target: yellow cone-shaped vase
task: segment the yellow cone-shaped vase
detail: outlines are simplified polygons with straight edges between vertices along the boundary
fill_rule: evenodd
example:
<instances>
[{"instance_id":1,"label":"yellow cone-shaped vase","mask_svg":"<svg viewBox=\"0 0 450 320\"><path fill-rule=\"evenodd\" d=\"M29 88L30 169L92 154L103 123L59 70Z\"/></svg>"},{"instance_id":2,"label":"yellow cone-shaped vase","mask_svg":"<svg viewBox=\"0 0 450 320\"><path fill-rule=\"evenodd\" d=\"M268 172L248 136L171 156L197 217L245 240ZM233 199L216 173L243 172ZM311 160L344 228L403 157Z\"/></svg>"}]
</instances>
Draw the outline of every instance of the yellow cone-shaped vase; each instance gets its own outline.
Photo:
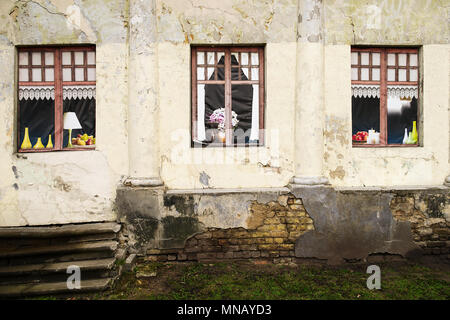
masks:
<instances>
[{"instance_id":1,"label":"yellow cone-shaped vase","mask_svg":"<svg viewBox=\"0 0 450 320\"><path fill-rule=\"evenodd\" d=\"M46 148L53 148L53 146L51 134L50 133L48 140L48 142Z\"/></svg>"},{"instance_id":2,"label":"yellow cone-shaped vase","mask_svg":"<svg viewBox=\"0 0 450 320\"><path fill-rule=\"evenodd\" d=\"M28 127L26 127L23 141L21 145L21 149L31 149L32 147L31 140L30 142Z\"/></svg>"},{"instance_id":3,"label":"yellow cone-shaped vase","mask_svg":"<svg viewBox=\"0 0 450 320\"><path fill-rule=\"evenodd\" d=\"M412 143L416 144L418 141L418 136L416 124L416 121L413 121L412 139L413 142Z\"/></svg>"},{"instance_id":4,"label":"yellow cone-shaped vase","mask_svg":"<svg viewBox=\"0 0 450 320\"><path fill-rule=\"evenodd\" d=\"M44 148L44 146L41 141L41 138L39 137L36 144L34 145L33 149L40 149Z\"/></svg>"}]
</instances>

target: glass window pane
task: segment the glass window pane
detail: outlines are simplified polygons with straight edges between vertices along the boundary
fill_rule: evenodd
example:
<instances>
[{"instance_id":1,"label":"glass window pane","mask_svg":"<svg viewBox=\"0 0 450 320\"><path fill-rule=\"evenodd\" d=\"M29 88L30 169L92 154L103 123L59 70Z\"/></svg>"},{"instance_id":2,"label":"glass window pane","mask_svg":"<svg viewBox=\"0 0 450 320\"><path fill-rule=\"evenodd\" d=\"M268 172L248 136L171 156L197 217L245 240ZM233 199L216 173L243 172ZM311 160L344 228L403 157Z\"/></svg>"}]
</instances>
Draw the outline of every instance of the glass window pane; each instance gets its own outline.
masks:
<instances>
[{"instance_id":1,"label":"glass window pane","mask_svg":"<svg viewBox=\"0 0 450 320\"><path fill-rule=\"evenodd\" d=\"M352 68L351 71L351 80L358 80L358 68Z\"/></svg>"},{"instance_id":2,"label":"glass window pane","mask_svg":"<svg viewBox=\"0 0 450 320\"><path fill-rule=\"evenodd\" d=\"M54 53L52 52L45 52L45 65L50 66L54 65Z\"/></svg>"},{"instance_id":3,"label":"glass window pane","mask_svg":"<svg viewBox=\"0 0 450 320\"><path fill-rule=\"evenodd\" d=\"M90 51L88 52L87 53L87 64L91 65L95 65L96 63L95 52Z\"/></svg>"},{"instance_id":4,"label":"glass window pane","mask_svg":"<svg viewBox=\"0 0 450 320\"><path fill-rule=\"evenodd\" d=\"M32 81L36 81L38 82L42 81L42 73L41 68L33 68L32 71Z\"/></svg>"},{"instance_id":5,"label":"glass window pane","mask_svg":"<svg viewBox=\"0 0 450 320\"><path fill-rule=\"evenodd\" d=\"M362 52L361 55L361 64L364 65L369 65L369 53L365 52Z\"/></svg>"},{"instance_id":6,"label":"glass window pane","mask_svg":"<svg viewBox=\"0 0 450 320\"><path fill-rule=\"evenodd\" d=\"M239 63L239 54L237 53L231 53L232 57L232 65L234 61L234 64Z\"/></svg>"},{"instance_id":7,"label":"glass window pane","mask_svg":"<svg viewBox=\"0 0 450 320\"><path fill-rule=\"evenodd\" d=\"M369 69L367 68L361 68L361 80L365 81L368 80L369 80Z\"/></svg>"},{"instance_id":8,"label":"glass window pane","mask_svg":"<svg viewBox=\"0 0 450 320\"><path fill-rule=\"evenodd\" d=\"M372 65L378 66L379 64L380 66L380 53L372 53Z\"/></svg>"},{"instance_id":9,"label":"glass window pane","mask_svg":"<svg viewBox=\"0 0 450 320\"><path fill-rule=\"evenodd\" d=\"M21 148L25 138L25 128L28 128L28 136L30 143L27 147L24 143L24 149L31 149L36 145L39 137L43 146L46 147L49 141L49 135L51 135L52 142L54 145L54 118L55 104L52 98L47 98L47 95L41 95L41 90L29 90L29 93L33 92L33 99L27 94L28 98L19 99L19 143L18 148Z\"/></svg>"},{"instance_id":10,"label":"glass window pane","mask_svg":"<svg viewBox=\"0 0 450 320\"><path fill-rule=\"evenodd\" d=\"M259 60L258 53L251 53L251 64L254 65L259 65Z\"/></svg>"},{"instance_id":11,"label":"glass window pane","mask_svg":"<svg viewBox=\"0 0 450 320\"><path fill-rule=\"evenodd\" d=\"M63 81L72 81L72 69L70 68L63 68Z\"/></svg>"},{"instance_id":12,"label":"glass window pane","mask_svg":"<svg viewBox=\"0 0 450 320\"><path fill-rule=\"evenodd\" d=\"M222 136L219 135L219 130L225 128L224 115L224 111L225 103L224 99L225 85L220 85L211 84L207 85L198 85L197 98L198 136L199 140L205 139L206 142L223 143Z\"/></svg>"},{"instance_id":13,"label":"glass window pane","mask_svg":"<svg viewBox=\"0 0 450 320\"><path fill-rule=\"evenodd\" d=\"M352 98L352 142L355 144L366 144L368 136L369 130L374 130L375 134L380 132L380 98L370 95L353 95Z\"/></svg>"},{"instance_id":14,"label":"glass window pane","mask_svg":"<svg viewBox=\"0 0 450 320\"><path fill-rule=\"evenodd\" d=\"M65 65L71 65L71 52L62 52L62 64Z\"/></svg>"},{"instance_id":15,"label":"glass window pane","mask_svg":"<svg viewBox=\"0 0 450 320\"><path fill-rule=\"evenodd\" d=\"M19 65L28 65L29 63L28 64L28 59L29 53L27 52L20 52L19 55Z\"/></svg>"},{"instance_id":16,"label":"glass window pane","mask_svg":"<svg viewBox=\"0 0 450 320\"><path fill-rule=\"evenodd\" d=\"M88 79L86 80L91 81L96 81L96 68L88 68L87 71L87 75Z\"/></svg>"},{"instance_id":17,"label":"glass window pane","mask_svg":"<svg viewBox=\"0 0 450 320\"><path fill-rule=\"evenodd\" d=\"M54 81L54 69L52 68L46 68L45 71L45 81Z\"/></svg>"},{"instance_id":18,"label":"glass window pane","mask_svg":"<svg viewBox=\"0 0 450 320\"><path fill-rule=\"evenodd\" d=\"M41 52L32 52L32 65L41 65L42 61L41 60Z\"/></svg>"},{"instance_id":19,"label":"glass window pane","mask_svg":"<svg viewBox=\"0 0 450 320\"><path fill-rule=\"evenodd\" d=\"M388 54L388 65L390 66L394 66L396 65L395 58L395 54Z\"/></svg>"},{"instance_id":20,"label":"glass window pane","mask_svg":"<svg viewBox=\"0 0 450 320\"><path fill-rule=\"evenodd\" d=\"M399 81L406 81L406 69L399 69L398 73L399 79Z\"/></svg>"},{"instance_id":21,"label":"glass window pane","mask_svg":"<svg viewBox=\"0 0 450 320\"><path fill-rule=\"evenodd\" d=\"M239 72L240 72L239 68L235 67L232 67L231 72L231 80L239 80Z\"/></svg>"},{"instance_id":22,"label":"glass window pane","mask_svg":"<svg viewBox=\"0 0 450 320\"><path fill-rule=\"evenodd\" d=\"M83 65L84 63L84 52L76 52L74 53L75 63L77 65Z\"/></svg>"},{"instance_id":23,"label":"glass window pane","mask_svg":"<svg viewBox=\"0 0 450 320\"><path fill-rule=\"evenodd\" d=\"M244 52L242 52L241 55L241 65L248 65L248 53Z\"/></svg>"},{"instance_id":24,"label":"glass window pane","mask_svg":"<svg viewBox=\"0 0 450 320\"><path fill-rule=\"evenodd\" d=\"M82 81L86 80L84 78L84 68L75 68L75 81Z\"/></svg>"},{"instance_id":25,"label":"glass window pane","mask_svg":"<svg viewBox=\"0 0 450 320\"><path fill-rule=\"evenodd\" d=\"M351 55L351 64L353 65L357 65L358 63L358 52L352 52Z\"/></svg>"},{"instance_id":26,"label":"glass window pane","mask_svg":"<svg viewBox=\"0 0 450 320\"><path fill-rule=\"evenodd\" d=\"M406 97L401 95L400 90L397 90L398 93L388 94L387 99L387 122L388 140L388 144L403 144L405 136L405 129L406 131L406 137L408 138L413 129L413 121L417 121L417 99L414 97Z\"/></svg>"},{"instance_id":27,"label":"glass window pane","mask_svg":"<svg viewBox=\"0 0 450 320\"><path fill-rule=\"evenodd\" d=\"M254 80L259 80L259 68L252 68L251 71L251 79Z\"/></svg>"},{"instance_id":28,"label":"glass window pane","mask_svg":"<svg viewBox=\"0 0 450 320\"><path fill-rule=\"evenodd\" d=\"M204 64L205 60L204 59L204 54L206 53L202 52L197 52L197 64Z\"/></svg>"},{"instance_id":29,"label":"glass window pane","mask_svg":"<svg viewBox=\"0 0 450 320\"><path fill-rule=\"evenodd\" d=\"M395 69L388 69L388 81L395 81Z\"/></svg>"},{"instance_id":30,"label":"glass window pane","mask_svg":"<svg viewBox=\"0 0 450 320\"><path fill-rule=\"evenodd\" d=\"M410 77L409 81L418 81L418 70L416 69L410 69Z\"/></svg>"},{"instance_id":31,"label":"glass window pane","mask_svg":"<svg viewBox=\"0 0 450 320\"><path fill-rule=\"evenodd\" d=\"M19 81L29 81L29 73L28 69L20 68L19 71Z\"/></svg>"},{"instance_id":32,"label":"glass window pane","mask_svg":"<svg viewBox=\"0 0 450 320\"><path fill-rule=\"evenodd\" d=\"M379 81L380 79L380 69L378 68L373 68L372 71L372 80L375 81Z\"/></svg>"},{"instance_id":33,"label":"glass window pane","mask_svg":"<svg viewBox=\"0 0 450 320\"><path fill-rule=\"evenodd\" d=\"M409 55L410 61L410 66L418 66L417 55L418 54L411 54Z\"/></svg>"},{"instance_id":34,"label":"glass window pane","mask_svg":"<svg viewBox=\"0 0 450 320\"><path fill-rule=\"evenodd\" d=\"M218 64L224 64L224 54L225 56L224 52L219 52L217 54L218 58L217 58L218 60Z\"/></svg>"},{"instance_id":35,"label":"glass window pane","mask_svg":"<svg viewBox=\"0 0 450 320\"><path fill-rule=\"evenodd\" d=\"M84 89L72 90L73 94L71 95L67 95L63 102L63 114L67 112L74 112L82 128L72 129L71 138L72 147L91 147L95 145L96 131L95 133L96 123L96 101L91 89ZM69 129L63 129L63 146L65 149L68 145L69 139ZM77 139L78 134L85 137ZM79 91L76 95L75 91ZM79 94L81 90L83 94Z\"/></svg>"},{"instance_id":36,"label":"glass window pane","mask_svg":"<svg viewBox=\"0 0 450 320\"><path fill-rule=\"evenodd\" d=\"M399 66L406 66L406 62L407 58L406 60L407 55L405 54L398 54L398 56L399 62L398 60Z\"/></svg>"},{"instance_id":37,"label":"glass window pane","mask_svg":"<svg viewBox=\"0 0 450 320\"><path fill-rule=\"evenodd\" d=\"M205 71L203 70L206 70L202 67L198 67L197 70L197 80L205 80Z\"/></svg>"},{"instance_id":38,"label":"glass window pane","mask_svg":"<svg viewBox=\"0 0 450 320\"><path fill-rule=\"evenodd\" d=\"M242 70L246 78L242 79L244 80L248 80L249 76L249 69L247 68L242 68Z\"/></svg>"},{"instance_id":39,"label":"glass window pane","mask_svg":"<svg viewBox=\"0 0 450 320\"><path fill-rule=\"evenodd\" d=\"M208 80L214 80L213 74L215 69L213 68L215 67L208 67L207 70L207 74Z\"/></svg>"},{"instance_id":40,"label":"glass window pane","mask_svg":"<svg viewBox=\"0 0 450 320\"><path fill-rule=\"evenodd\" d=\"M233 138L233 143L242 144L249 143L253 124L258 125L254 123L258 116L257 111L259 109L258 102L255 97L258 93L257 88L255 91L253 85L232 85L232 116ZM258 140L258 132L256 132L254 140ZM253 71L258 69L252 69Z\"/></svg>"},{"instance_id":41,"label":"glass window pane","mask_svg":"<svg viewBox=\"0 0 450 320\"><path fill-rule=\"evenodd\" d=\"M214 52L207 52L207 64L209 64L213 65L214 63Z\"/></svg>"}]
</instances>

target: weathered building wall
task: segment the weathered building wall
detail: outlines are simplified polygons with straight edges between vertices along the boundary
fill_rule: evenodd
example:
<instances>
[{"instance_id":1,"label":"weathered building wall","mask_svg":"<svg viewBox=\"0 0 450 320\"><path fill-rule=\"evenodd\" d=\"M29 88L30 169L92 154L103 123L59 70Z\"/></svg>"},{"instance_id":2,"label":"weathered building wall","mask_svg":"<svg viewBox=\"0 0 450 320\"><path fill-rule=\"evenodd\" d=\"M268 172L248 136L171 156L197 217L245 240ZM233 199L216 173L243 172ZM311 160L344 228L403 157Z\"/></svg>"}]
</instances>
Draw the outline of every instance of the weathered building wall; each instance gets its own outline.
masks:
<instances>
[{"instance_id":1,"label":"weathered building wall","mask_svg":"<svg viewBox=\"0 0 450 320\"><path fill-rule=\"evenodd\" d=\"M23 1L5 0L0 2L0 67L2 71L0 78L0 129L2 140L0 147L0 226L60 224L66 223L111 220L115 219L113 204L117 188L122 176L128 174L127 120L128 92L127 63L128 52L127 41L127 20L128 4L127 0L104 1L50 0ZM96 122L97 147L95 151L77 152L70 151L16 154L17 127L15 121L15 99L17 95L16 78L16 45L83 44L96 44L97 79Z\"/></svg>"}]
</instances>

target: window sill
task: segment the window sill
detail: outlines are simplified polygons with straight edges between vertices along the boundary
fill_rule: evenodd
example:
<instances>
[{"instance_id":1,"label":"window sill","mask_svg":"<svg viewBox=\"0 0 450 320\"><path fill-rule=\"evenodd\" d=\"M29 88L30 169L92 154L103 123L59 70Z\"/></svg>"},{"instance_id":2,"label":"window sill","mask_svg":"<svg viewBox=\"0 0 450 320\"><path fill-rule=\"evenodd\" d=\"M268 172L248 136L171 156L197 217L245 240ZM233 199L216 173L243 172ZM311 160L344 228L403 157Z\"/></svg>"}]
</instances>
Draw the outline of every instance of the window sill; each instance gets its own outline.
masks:
<instances>
[{"instance_id":1,"label":"window sill","mask_svg":"<svg viewBox=\"0 0 450 320\"><path fill-rule=\"evenodd\" d=\"M91 151L95 150L95 146L84 146L86 147L81 146L77 146L77 147L66 148L58 149L59 150L53 149L49 149L45 148L41 149L21 149L16 152L20 153L32 153L51 152L70 151Z\"/></svg>"},{"instance_id":2,"label":"window sill","mask_svg":"<svg viewBox=\"0 0 450 320\"><path fill-rule=\"evenodd\" d=\"M380 144L352 144L352 147L355 148L392 148L390 147L399 148L420 147L419 144L388 144L384 145Z\"/></svg>"},{"instance_id":3,"label":"window sill","mask_svg":"<svg viewBox=\"0 0 450 320\"><path fill-rule=\"evenodd\" d=\"M234 144L228 145L224 143L207 143L209 144L204 143L192 142L191 144L191 148L197 149L198 148L225 148L244 147L263 147L264 145L265 144L253 143L244 143Z\"/></svg>"}]
</instances>

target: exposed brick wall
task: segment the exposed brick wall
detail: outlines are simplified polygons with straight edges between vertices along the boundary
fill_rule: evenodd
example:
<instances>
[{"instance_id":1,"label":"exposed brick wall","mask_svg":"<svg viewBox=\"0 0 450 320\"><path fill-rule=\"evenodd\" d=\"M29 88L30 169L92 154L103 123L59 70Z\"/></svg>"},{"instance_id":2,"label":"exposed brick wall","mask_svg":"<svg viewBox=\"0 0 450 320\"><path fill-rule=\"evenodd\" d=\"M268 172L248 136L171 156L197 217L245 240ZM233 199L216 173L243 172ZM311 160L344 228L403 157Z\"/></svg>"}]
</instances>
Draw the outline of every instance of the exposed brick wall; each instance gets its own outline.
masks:
<instances>
[{"instance_id":1,"label":"exposed brick wall","mask_svg":"<svg viewBox=\"0 0 450 320\"><path fill-rule=\"evenodd\" d=\"M422 248L425 255L442 255L447 257L450 252L450 221L447 221L443 215L434 215L427 212L430 205L419 199L411 195L407 195L403 196L395 196L392 200L390 206L394 219L401 221L409 221L411 224L411 229L413 236L413 240ZM440 204L443 206L446 204L441 202Z\"/></svg>"},{"instance_id":2,"label":"exposed brick wall","mask_svg":"<svg viewBox=\"0 0 450 320\"><path fill-rule=\"evenodd\" d=\"M303 206L301 199L297 199L290 195L280 195L277 202L271 202L264 204L253 202L250 207L251 214L247 222L249 229L240 228L220 229L211 228L204 232L195 235L187 240L184 249L148 249L146 259L156 261L198 261L232 259L270 259L276 262L289 262L294 256L294 243L299 236L308 230L314 229L313 222Z\"/></svg>"}]
</instances>

